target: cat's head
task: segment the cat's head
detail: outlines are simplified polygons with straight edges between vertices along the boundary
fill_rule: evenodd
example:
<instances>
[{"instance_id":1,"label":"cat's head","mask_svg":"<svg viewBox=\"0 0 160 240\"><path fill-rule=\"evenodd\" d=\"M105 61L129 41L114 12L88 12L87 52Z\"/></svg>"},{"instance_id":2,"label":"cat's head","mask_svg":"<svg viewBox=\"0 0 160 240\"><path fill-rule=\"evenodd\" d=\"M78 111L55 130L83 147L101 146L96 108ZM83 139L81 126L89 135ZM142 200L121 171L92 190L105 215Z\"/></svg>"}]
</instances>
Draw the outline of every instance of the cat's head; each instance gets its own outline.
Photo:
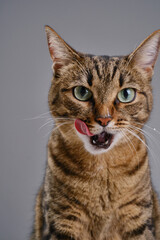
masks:
<instances>
[{"instance_id":1,"label":"cat's head","mask_svg":"<svg viewBox=\"0 0 160 240\"><path fill-rule=\"evenodd\" d=\"M87 151L93 154L97 154L105 152L117 144L123 144L130 135L134 136L147 120L150 114L152 107L152 100L151 81L154 67L160 47L160 30L153 33L144 41L140 45L137 49L127 56L120 57L96 56L79 53L72 48L50 27L46 26L47 37L50 54L53 61L53 78L49 94L49 107L60 130L63 126L71 137L76 135L83 143Z\"/></svg>"}]
</instances>

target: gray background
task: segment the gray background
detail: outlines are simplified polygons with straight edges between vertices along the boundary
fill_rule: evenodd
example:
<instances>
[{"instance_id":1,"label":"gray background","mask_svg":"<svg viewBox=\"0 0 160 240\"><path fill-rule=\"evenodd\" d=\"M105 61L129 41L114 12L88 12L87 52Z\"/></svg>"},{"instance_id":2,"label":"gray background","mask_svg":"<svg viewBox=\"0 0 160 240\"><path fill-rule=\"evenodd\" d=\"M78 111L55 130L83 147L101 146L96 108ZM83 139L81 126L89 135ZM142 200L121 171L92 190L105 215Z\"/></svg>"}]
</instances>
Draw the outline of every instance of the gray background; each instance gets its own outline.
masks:
<instances>
[{"instance_id":1,"label":"gray background","mask_svg":"<svg viewBox=\"0 0 160 240\"><path fill-rule=\"evenodd\" d=\"M41 128L49 116L45 114L46 118L40 118L30 119L48 111L47 100L48 91L52 74L51 69L51 61L48 51L44 28L45 23L52 26L71 46L80 51L97 54L120 55L129 53L144 39L155 30L160 28L160 0L136 0L132 1L124 0L113 0L109 1L101 0L35 0L9 0L0 1L0 240L19 240L28 239L29 234L32 223L34 201L36 193L43 177L46 159L46 147L47 141L51 127L47 125ZM158 133L146 127L145 129L154 136L151 144L149 141L149 147L151 151L151 161L153 182L160 193L160 157L160 138ZM156 65L153 82L154 98L154 107L151 118L147 125L160 130L160 58Z\"/></svg>"}]
</instances>

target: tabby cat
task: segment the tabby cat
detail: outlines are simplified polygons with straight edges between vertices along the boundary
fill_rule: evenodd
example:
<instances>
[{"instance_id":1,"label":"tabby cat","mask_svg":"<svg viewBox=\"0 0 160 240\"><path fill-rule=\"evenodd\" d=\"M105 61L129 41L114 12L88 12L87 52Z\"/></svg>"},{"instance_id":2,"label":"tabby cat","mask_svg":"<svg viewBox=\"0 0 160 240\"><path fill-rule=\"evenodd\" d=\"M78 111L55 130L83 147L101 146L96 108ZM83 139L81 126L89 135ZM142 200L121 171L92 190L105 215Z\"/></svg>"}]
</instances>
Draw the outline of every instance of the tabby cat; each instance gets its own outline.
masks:
<instances>
[{"instance_id":1,"label":"tabby cat","mask_svg":"<svg viewBox=\"0 0 160 240\"><path fill-rule=\"evenodd\" d=\"M53 78L49 93L49 107L54 119L55 125L48 143L48 158L44 180L37 196L35 208L35 219L31 240L147 240L160 239L160 209L157 196L152 186L148 159L148 155L142 128L144 124L148 119L152 108L152 96L151 81L154 67L160 47L160 30L154 32L145 40L129 55L120 57L100 56L80 53L71 48L51 27L45 26L50 54L53 61Z\"/></svg>"}]
</instances>

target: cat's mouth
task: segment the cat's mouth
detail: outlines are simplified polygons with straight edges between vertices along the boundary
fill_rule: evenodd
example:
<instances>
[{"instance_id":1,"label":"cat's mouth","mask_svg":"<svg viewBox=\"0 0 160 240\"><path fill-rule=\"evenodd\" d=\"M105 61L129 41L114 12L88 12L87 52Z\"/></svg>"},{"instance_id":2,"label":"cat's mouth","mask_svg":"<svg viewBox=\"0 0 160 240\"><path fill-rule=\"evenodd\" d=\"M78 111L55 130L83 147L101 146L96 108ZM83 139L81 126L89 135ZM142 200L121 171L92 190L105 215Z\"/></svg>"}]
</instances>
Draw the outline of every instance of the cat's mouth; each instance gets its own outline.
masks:
<instances>
[{"instance_id":1,"label":"cat's mouth","mask_svg":"<svg viewBox=\"0 0 160 240\"><path fill-rule=\"evenodd\" d=\"M114 137L113 135L108 133L104 131L102 133L95 135L91 136L90 139L90 143L95 146L99 148L103 148L105 149L109 148L112 142Z\"/></svg>"},{"instance_id":2,"label":"cat's mouth","mask_svg":"<svg viewBox=\"0 0 160 240\"><path fill-rule=\"evenodd\" d=\"M94 146L98 148L108 149L112 143L114 138L114 135L109 133L105 131L100 132L102 133L96 134L95 135L90 132L87 126L84 121L80 120L81 119L76 119L75 123L75 127L78 132L84 135L87 135L90 139L90 143Z\"/></svg>"}]
</instances>

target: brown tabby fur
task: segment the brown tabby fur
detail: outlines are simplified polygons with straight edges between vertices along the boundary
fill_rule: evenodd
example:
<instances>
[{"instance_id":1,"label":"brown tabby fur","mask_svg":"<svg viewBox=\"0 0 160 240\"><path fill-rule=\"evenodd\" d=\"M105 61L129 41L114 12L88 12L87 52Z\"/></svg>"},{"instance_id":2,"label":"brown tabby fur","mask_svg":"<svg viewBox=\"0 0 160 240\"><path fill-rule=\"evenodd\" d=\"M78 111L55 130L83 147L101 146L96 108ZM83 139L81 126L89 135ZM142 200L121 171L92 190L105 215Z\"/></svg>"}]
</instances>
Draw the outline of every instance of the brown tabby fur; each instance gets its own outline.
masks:
<instances>
[{"instance_id":1,"label":"brown tabby fur","mask_svg":"<svg viewBox=\"0 0 160 240\"><path fill-rule=\"evenodd\" d=\"M38 193L35 208L35 219L32 240L146 240L160 239L160 209L156 193L153 189L151 181L147 150L142 132L137 129L129 129L136 134L126 131L123 136L114 146L103 153L97 154L93 154L87 151L82 140L79 136L74 126L75 119L80 119L86 122L90 131L95 133L98 124L95 120L97 116L105 116L107 110L111 114L114 125L113 129L116 131L126 130L129 126L142 127L149 117L152 107L152 95L150 82L152 75L152 71L158 54L160 43L160 31L156 31L143 42L134 52L127 56L121 57L94 56L85 54L78 53L69 46L50 28L46 27L50 53L54 63L54 75L49 93L49 104L50 110L54 118L57 128L53 129L48 145L48 159L44 181ZM158 40L155 45L155 53L151 63L144 68L142 68L139 60L147 49L143 49L151 39L151 45L156 35ZM116 100L117 93L122 89L128 87L137 89L136 98L133 102L125 104ZM84 86L92 91L94 99L85 102L77 100L73 95L72 90L74 86ZM50 44L50 35L53 35L55 42L55 46ZM62 51L62 57L56 56L56 51Z\"/></svg>"}]
</instances>

